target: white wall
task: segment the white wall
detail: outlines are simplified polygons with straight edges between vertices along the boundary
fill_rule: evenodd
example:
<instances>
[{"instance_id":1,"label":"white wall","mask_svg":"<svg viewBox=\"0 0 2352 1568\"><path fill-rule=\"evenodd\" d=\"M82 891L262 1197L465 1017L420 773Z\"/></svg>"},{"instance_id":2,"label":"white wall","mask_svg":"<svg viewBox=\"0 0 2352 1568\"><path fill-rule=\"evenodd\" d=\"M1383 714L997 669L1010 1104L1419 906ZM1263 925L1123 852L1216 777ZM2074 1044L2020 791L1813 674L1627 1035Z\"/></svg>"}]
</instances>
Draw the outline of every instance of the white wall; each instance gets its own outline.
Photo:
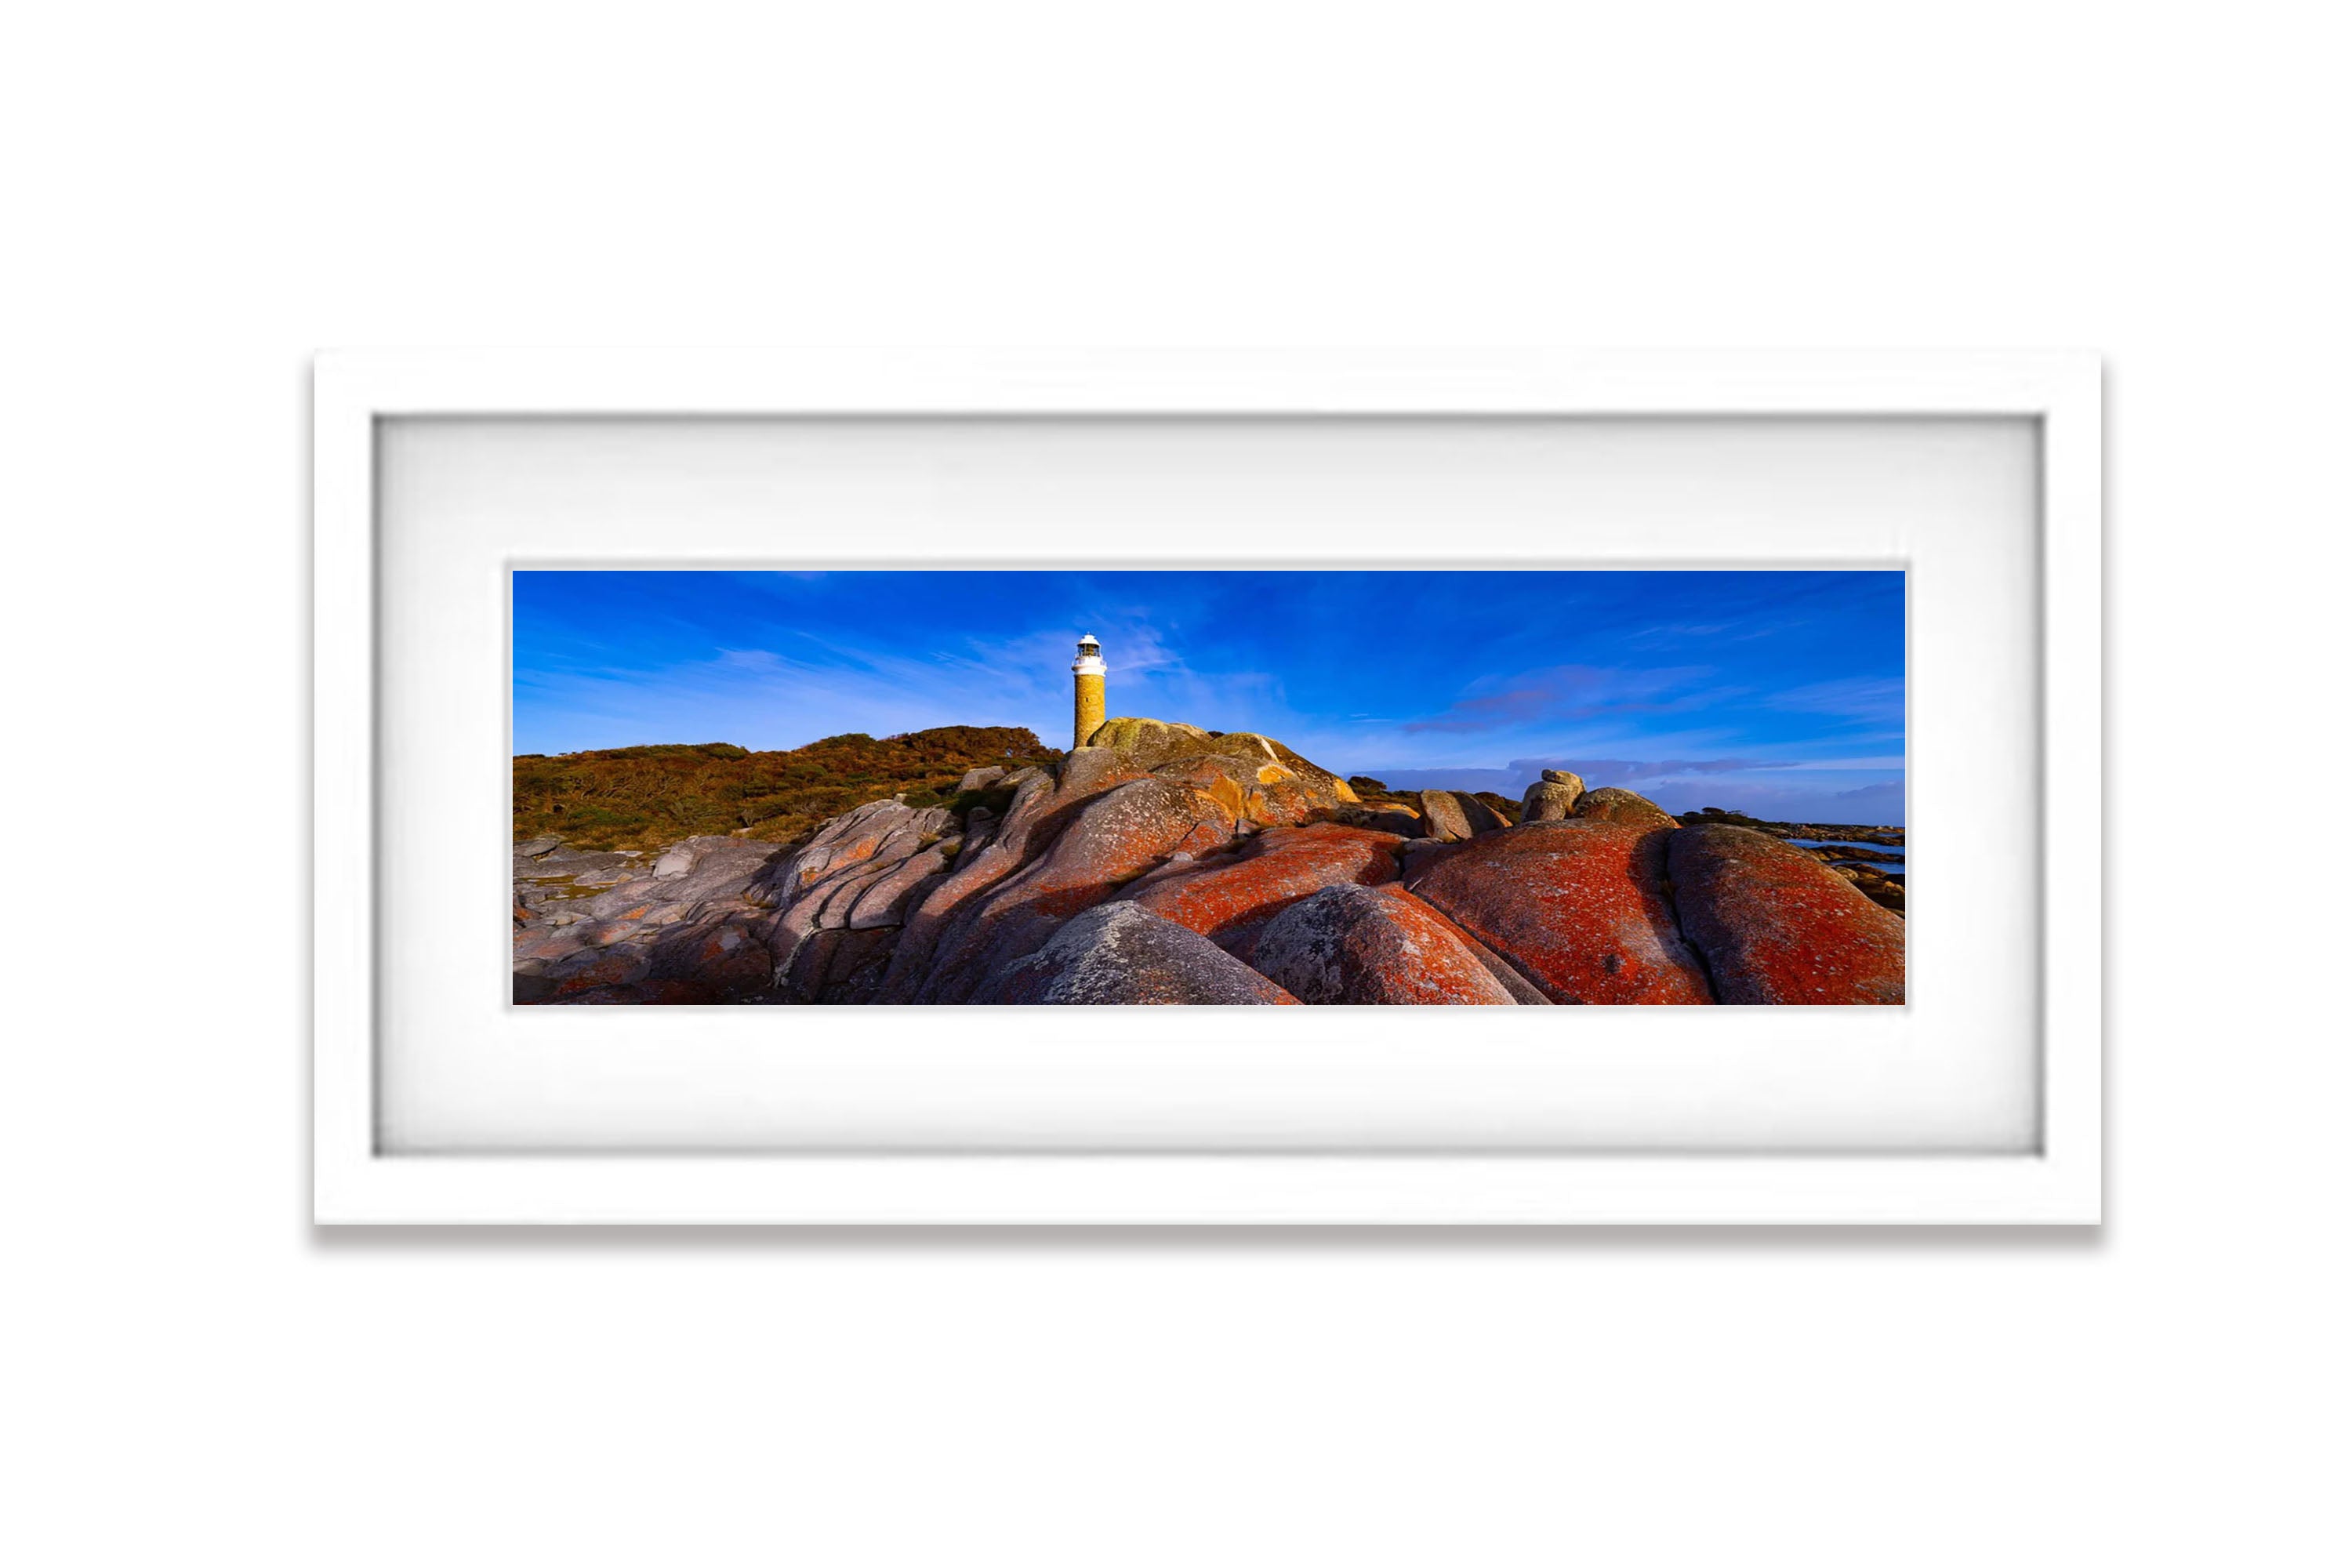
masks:
<instances>
[{"instance_id":1,"label":"white wall","mask_svg":"<svg viewBox=\"0 0 2352 1568\"><path fill-rule=\"evenodd\" d=\"M296 6L27 7L10 19L0 339L14 940L6 1078L3 1554L21 1563L1634 1563L2308 1562L2341 1554L2346 1361L2342 805L2347 363L2343 52L2309 7L1894 7L1287 8L940 7L927 16L416 5L362 12ZM2094 345L2111 355L2113 1218L2103 1236L1660 1234L1384 1237L313 1236L305 1171L305 355L323 344L782 342Z\"/></svg>"}]
</instances>

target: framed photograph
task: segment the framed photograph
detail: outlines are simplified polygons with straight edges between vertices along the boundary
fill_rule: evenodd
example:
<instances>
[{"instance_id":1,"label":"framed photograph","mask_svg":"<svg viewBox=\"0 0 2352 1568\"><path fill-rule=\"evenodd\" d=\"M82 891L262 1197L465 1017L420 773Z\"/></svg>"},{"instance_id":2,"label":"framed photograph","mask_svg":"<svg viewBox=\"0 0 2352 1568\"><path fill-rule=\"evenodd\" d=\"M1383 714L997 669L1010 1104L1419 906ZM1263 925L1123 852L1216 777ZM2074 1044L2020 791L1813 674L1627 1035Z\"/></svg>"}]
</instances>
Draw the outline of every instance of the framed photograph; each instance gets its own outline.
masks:
<instances>
[{"instance_id":1,"label":"framed photograph","mask_svg":"<svg viewBox=\"0 0 2352 1568\"><path fill-rule=\"evenodd\" d=\"M2097 1224L2101 1187L2101 446L2098 362L2087 355L335 354L315 366L317 872L315 1217L321 1223L1468 1225L1472 1224Z\"/></svg>"}]
</instances>

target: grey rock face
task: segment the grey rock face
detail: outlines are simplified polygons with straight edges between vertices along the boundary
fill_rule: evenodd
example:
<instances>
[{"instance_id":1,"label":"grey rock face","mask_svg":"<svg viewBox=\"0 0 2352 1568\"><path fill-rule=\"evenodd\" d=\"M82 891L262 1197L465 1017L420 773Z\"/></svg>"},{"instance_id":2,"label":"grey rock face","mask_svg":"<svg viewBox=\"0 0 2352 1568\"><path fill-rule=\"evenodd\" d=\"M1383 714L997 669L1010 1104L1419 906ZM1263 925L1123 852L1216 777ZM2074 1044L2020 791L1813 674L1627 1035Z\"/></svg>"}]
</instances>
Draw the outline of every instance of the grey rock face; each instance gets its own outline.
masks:
<instances>
[{"instance_id":1,"label":"grey rock face","mask_svg":"<svg viewBox=\"0 0 2352 1568\"><path fill-rule=\"evenodd\" d=\"M753 880L778 855L776 846L722 836L703 836L681 841L663 852L651 869L656 893L663 901L696 905L717 900L740 900Z\"/></svg>"},{"instance_id":2,"label":"grey rock face","mask_svg":"<svg viewBox=\"0 0 2352 1568\"><path fill-rule=\"evenodd\" d=\"M1551 770L1547 770L1545 777L1528 787L1523 795L1521 823L1566 820L1572 813L1582 792L1580 784L1563 783L1553 777Z\"/></svg>"},{"instance_id":3,"label":"grey rock face","mask_svg":"<svg viewBox=\"0 0 2352 1568\"><path fill-rule=\"evenodd\" d=\"M984 808L975 807L967 815L963 834L952 854L952 863L958 869L977 857L993 840L999 820Z\"/></svg>"},{"instance_id":4,"label":"grey rock face","mask_svg":"<svg viewBox=\"0 0 2352 1568\"><path fill-rule=\"evenodd\" d=\"M1036 952L1007 967L999 982L971 1000L1009 1004L1101 1005L1282 1005L1296 999L1202 936L1127 901L1097 906L1069 921Z\"/></svg>"},{"instance_id":5,"label":"grey rock face","mask_svg":"<svg viewBox=\"0 0 2352 1568\"><path fill-rule=\"evenodd\" d=\"M850 912L869 888L896 868L895 863L877 864L870 861L862 863L828 882L821 899L812 899L818 905L814 925L819 930L843 928L848 925Z\"/></svg>"},{"instance_id":6,"label":"grey rock face","mask_svg":"<svg viewBox=\"0 0 2352 1568\"><path fill-rule=\"evenodd\" d=\"M859 931L842 928L819 931L802 945L777 979L785 1001L805 1004L840 1004L869 1001L887 957L888 941L894 933L879 930Z\"/></svg>"},{"instance_id":7,"label":"grey rock face","mask_svg":"<svg viewBox=\"0 0 2352 1568\"><path fill-rule=\"evenodd\" d=\"M958 792L970 792L989 788L1005 777L1008 771L1000 765L971 769L962 776L957 786Z\"/></svg>"},{"instance_id":8,"label":"grey rock face","mask_svg":"<svg viewBox=\"0 0 2352 1568\"><path fill-rule=\"evenodd\" d=\"M894 812L862 807L847 816L860 818L848 831L836 831L842 818L822 828L811 845L772 866L754 892L772 898L778 912L769 928L769 943L782 974L796 975L803 989L825 983L826 964L802 961L801 949L816 933L850 928L877 930L902 924L907 908L934 883L947 858L929 841L953 819L942 807L918 811L899 805ZM874 944L861 941L850 949L859 954L860 966L874 955ZM840 944L828 942L823 951L833 954Z\"/></svg>"},{"instance_id":9,"label":"grey rock face","mask_svg":"<svg viewBox=\"0 0 2352 1568\"><path fill-rule=\"evenodd\" d=\"M580 852L562 847L532 860L517 862L518 902L529 917L516 937L520 1001L740 1001L766 987L766 953L748 927L761 916L748 894L778 848L729 836L706 836L681 841L648 862L633 852ZM648 971L648 952L672 955ZM657 998L640 983L656 983Z\"/></svg>"},{"instance_id":10,"label":"grey rock face","mask_svg":"<svg viewBox=\"0 0 2352 1568\"><path fill-rule=\"evenodd\" d=\"M926 881L945 872L950 860L941 845L905 857L864 888L849 910L845 924L852 929L864 930L901 926L906 910Z\"/></svg>"},{"instance_id":11,"label":"grey rock face","mask_svg":"<svg viewBox=\"0 0 2352 1568\"><path fill-rule=\"evenodd\" d=\"M1497 831L1511 826L1510 822L1486 803L1467 793L1453 792L1454 798L1460 806L1473 836Z\"/></svg>"},{"instance_id":12,"label":"grey rock face","mask_svg":"<svg viewBox=\"0 0 2352 1568\"><path fill-rule=\"evenodd\" d=\"M667 901L668 890L649 878L638 878L614 886L588 901L588 912L601 921L632 917L627 911L646 906L656 900Z\"/></svg>"},{"instance_id":13,"label":"grey rock face","mask_svg":"<svg viewBox=\"0 0 2352 1568\"><path fill-rule=\"evenodd\" d=\"M1585 793L1579 799L1571 815L1579 820L1599 820L1632 826L1679 827L1678 820L1651 801L1632 791L1615 787L1605 787Z\"/></svg>"},{"instance_id":14,"label":"grey rock face","mask_svg":"<svg viewBox=\"0 0 2352 1568\"><path fill-rule=\"evenodd\" d=\"M1540 772L1539 782L1571 786L1580 793L1585 788L1585 783L1580 774L1563 770L1545 769Z\"/></svg>"},{"instance_id":15,"label":"grey rock face","mask_svg":"<svg viewBox=\"0 0 2352 1568\"><path fill-rule=\"evenodd\" d=\"M534 879L569 878L574 887L608 886L646 873L642 857L635 851L581 851L561 847L551 851L517 860L516 875Z\"/></svg>"},{"instance_id":16,"label":"grey rock face","mask_svg":"<svg viewBox=\"0 0 2352 1568\"><path fill-rule=\"evenodd\" d=\"M643 876L645 868L640 858L629 852L578 851L560 846L529 856L523 852L551 839L518 846L512 865L512 889L518 910L518 926L526 929L570 924L584 917L589 900L601 889Z\"/></svg>"},{"instance_id":17,"label":"grey rock face","mask_svg":"<svg viewBox=\"0 0 2352 1568\"><path fill-rule=\"evenodd\" d=\"M1467 840L1475 835L1460 797L1454 792L1436 790L1421 791L1419 798L1423 817L1423 837L1442 841Z\"/></svg>"},{"instance_id":18,"label":"grey rock face","mask_svg":"<svg viewBox=\"0 0 2352 1568\"><path fill-rule=\"evenodd\" d=\"M753 902L771 908L787 909L814 886L852 866L866 862L894 842L905 843L907 853L912 853L925 833L935 834L952 818L942 807L919 811L895 800L882 800L857 807L823 825L805 845L771 861L749 893Z\"/></svg>"},{"instance_id":19,"label":"grey rock face","mask_svg":"<svg viewBox=\"0 0 2352 1568\"><path fill-rule=\"evenodd\" d=\"M1000 783L1013 789L1013 798L986 843L975 848L969 841L952 871L910 905L900 937L876 987L873 1000L888 1003L917 1002L932 979L932 959L940 942L963 912L982 892L1020 868L1027 854L1030 837L1047 815L1056 793L1053 776L1037 768L1024 768Z\"/></svg>"}]
</instances>

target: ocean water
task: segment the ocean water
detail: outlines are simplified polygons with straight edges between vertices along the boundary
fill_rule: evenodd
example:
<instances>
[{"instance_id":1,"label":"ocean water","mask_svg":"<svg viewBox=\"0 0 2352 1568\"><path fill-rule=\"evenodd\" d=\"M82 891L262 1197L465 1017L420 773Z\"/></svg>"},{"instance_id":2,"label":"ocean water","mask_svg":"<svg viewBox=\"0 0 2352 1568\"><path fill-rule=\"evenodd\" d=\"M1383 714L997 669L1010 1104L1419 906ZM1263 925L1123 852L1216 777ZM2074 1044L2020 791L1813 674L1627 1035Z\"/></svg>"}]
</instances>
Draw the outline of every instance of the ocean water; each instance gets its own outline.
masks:
<instances>
[{"instance_id":1,"label":"ocean water","mask_svg":"<svg viewBox=\"0 0 2352 1568\"><path fill-rule=\"evenodd\" d=\"M1902 845L1863 845L1850 841L1791 838L1785 842L1802 847L1870 850L1878 853L1894 855L1899 858L1894 860L1857 859L1852 863L1868 865L1891 877L1902 877L1906 871L1906 862L1900 858L1905 852Z\"/></svg>"}]
</instances>

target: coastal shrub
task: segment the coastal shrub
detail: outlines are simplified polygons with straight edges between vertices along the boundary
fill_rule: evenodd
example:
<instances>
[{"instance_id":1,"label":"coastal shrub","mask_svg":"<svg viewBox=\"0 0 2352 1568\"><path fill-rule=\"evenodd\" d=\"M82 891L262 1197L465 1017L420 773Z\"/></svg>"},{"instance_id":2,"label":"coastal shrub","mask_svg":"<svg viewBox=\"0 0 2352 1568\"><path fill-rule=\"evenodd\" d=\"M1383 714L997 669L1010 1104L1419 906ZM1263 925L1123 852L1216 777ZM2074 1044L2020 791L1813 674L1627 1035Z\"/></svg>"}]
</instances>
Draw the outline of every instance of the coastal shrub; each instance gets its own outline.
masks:
<instances>
[{"instance_id":1,"label":"coastal shrub","mask_svg":"<svg viewBox=\"0 0 2352 1568\"><path fill-rule=\"evenodd\" d=\"M1473 796L1494 810L1507 822L1516 824L1519 818L1522 803L1491 791L1479 791Z\"/></svg>"},{"instance_id":2,"label":"coastal shrub","mask_svg":"<svg viewBox=\"0 0 2352 1568\"><path fill-rule=\"evenodd\" d=\"M1001 816L1008 810L1015 792L1012 787L999 785L978 790L955 792L947 801L949 808L959 819L965 818L974 807L985 807L993 815Z\"/></svg>"},{"instance_id":3,"label":"coastal shrub","mask_svg":"<svg viewBox=\"0 0 2352 1568\"><path fill-rule=\"evenodd\" d=\"M945 803L964 812L988 796L982 791L962 805L954 786L972 767L1051 765L1062 755L1024 727L950 726L878 741L861 732L832 736L787 752L758 752L722 742L616 748L558 755L527 754L512 759L513 831L517 842L546 833L559 834L576 847L656 849L686 837L735 833L758 840L791 843L824 820L866 802L902 793L918 805Z\"/></svg>"}]
</instances>

